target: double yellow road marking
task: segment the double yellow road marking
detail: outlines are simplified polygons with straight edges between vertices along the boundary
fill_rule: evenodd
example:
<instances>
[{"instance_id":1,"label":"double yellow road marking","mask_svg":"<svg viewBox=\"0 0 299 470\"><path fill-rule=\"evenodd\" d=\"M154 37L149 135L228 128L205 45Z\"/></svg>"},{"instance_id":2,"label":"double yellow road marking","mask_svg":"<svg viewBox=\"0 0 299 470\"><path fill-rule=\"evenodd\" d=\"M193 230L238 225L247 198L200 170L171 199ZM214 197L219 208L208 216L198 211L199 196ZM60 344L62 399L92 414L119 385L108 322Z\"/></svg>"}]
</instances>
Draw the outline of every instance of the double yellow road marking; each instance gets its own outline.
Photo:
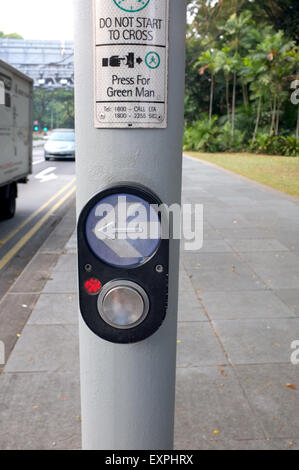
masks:
<instances>
[{"instance_id":1,"label":"double yellow road marking","mask_svg":"<svg viewBox=\"0 0 299 470\"><path fill-rule=\"evenodd\" d=\"M40 213L44 210L55 200L62 194L71 186L73 185L76 180L76 178L75 178L71 181L64 187L51 198L43 205L30 216L15 229L11 232L9 234L5 239L1 240L0 241L0 247L7 243L11 238L12 238L23 228Z\"/></svg>"},{"instance_id":2,"label":"double yellow road marking","mask_svg":"<svg viewBox=\"0 0 299 470\"><path fill-rule=\"evenodd\" d=\"M40 219L16 244L12 247L0 261L0 270L2 270L8 263L21 249L38 231L54 212L58 209L73 195L77 188L74 186ZM62 194L75 182L75 178L57 193L19 226L8 235L5 239L0 241L0 247L6 243L24 227L40 213L46 208Z\"/></svg>"}]
</instances>

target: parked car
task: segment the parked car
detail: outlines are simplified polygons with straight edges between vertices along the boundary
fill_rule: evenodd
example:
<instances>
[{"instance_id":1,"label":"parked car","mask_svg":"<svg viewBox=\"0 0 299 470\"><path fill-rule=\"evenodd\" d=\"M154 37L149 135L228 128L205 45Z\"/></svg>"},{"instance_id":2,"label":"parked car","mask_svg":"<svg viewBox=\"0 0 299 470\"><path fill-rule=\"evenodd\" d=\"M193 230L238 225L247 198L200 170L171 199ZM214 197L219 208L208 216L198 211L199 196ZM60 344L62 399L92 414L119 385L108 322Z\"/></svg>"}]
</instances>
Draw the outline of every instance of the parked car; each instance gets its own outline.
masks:
<instances>
[{"instance_id":1,"label":"parked car","mask_svg":"<svg viewBox=\"0 0 299 470\"><path fill-rule=\"evenodd\" d=\"M54 129L51 133L44 147L45 157L47 161L51 158L68 159L75 159L75 131L72 129Z\"/></svg>"}]
</instances>

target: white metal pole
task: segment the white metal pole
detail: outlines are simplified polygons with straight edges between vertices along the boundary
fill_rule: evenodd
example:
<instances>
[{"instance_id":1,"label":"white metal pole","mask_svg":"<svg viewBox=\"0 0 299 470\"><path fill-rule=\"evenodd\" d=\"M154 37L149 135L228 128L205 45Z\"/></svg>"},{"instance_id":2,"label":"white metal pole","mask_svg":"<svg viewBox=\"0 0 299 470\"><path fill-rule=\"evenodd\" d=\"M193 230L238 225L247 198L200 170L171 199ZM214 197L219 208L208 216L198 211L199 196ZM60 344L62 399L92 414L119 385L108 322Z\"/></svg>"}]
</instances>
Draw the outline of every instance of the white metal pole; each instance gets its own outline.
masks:
<instances>
[{"instance_id":1,"label":"white metal pole","mask_svg":"<svg viewBox=\"0 0 299 470\"><path fill-rule=\"evenodd\" d=\"M179 241L170 241L169 307L165 322L157 333L143 342L129 345L112 344L97 337L88 328L80 317L80 352L81 374L82 430L83 449L132 450L172 449L173 443L177 325L178 274L179 266ZM83 207L94 195L107 186L125 181L139 183L153 190L165 204L181 203L182 143L184 94L185 53L186 0L170 0L168 106L168 127L164 129L95 129L94 124L94 106L93 23L92 0L75 0L75 91L76 125L77 195L77 210L79 214Z\"/></svg>"}]
</instances>

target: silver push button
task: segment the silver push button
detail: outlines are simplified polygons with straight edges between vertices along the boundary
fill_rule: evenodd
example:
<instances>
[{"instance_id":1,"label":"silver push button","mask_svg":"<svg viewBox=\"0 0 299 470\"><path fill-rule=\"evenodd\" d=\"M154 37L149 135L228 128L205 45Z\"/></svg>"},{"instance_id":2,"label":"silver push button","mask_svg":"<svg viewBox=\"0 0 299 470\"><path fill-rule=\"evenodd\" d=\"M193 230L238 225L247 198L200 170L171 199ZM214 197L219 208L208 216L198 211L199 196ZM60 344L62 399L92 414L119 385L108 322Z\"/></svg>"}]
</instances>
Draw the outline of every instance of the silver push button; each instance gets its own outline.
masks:
<instances>
[{"instance_id":1,"label":"silver push button","mask_svg":"<svg viewBox=\"0 0 299 470\"><path fill-rule=\"evenodd\" d=\"M115 328L122 329L130 329L142 323L145 319L149 311L149 301L146 293L138 284L128 281L122 281L118 280L110 282L103 287L98 299L98 310L100 315L104 321Z\"/></svg>"}]
</instances>

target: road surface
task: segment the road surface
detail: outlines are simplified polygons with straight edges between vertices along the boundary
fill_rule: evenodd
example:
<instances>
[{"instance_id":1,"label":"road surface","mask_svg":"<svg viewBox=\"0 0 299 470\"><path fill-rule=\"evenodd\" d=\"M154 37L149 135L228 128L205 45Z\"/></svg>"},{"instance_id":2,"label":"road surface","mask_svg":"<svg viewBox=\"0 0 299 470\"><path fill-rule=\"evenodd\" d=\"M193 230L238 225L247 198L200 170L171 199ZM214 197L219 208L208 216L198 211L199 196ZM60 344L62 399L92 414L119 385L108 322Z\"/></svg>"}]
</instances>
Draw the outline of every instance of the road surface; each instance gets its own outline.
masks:
<instances>
[{"instance_id":1,"label":"road surface","mask_svg":"<svg viewBox=\"0 0 299 470\"><path fill-rule=\"evenodd\" d=\"M39 248L63 217L70 205L74 204L75 194L75 165L74 161L53 160L48 162L44 160L43 146L33 148L33 172L27 185L18 185L19 196L17 202L17 208L16 215L13 219L4 221L0 220L0 300L17 278Z\"/></svg>"}]
</instances>

